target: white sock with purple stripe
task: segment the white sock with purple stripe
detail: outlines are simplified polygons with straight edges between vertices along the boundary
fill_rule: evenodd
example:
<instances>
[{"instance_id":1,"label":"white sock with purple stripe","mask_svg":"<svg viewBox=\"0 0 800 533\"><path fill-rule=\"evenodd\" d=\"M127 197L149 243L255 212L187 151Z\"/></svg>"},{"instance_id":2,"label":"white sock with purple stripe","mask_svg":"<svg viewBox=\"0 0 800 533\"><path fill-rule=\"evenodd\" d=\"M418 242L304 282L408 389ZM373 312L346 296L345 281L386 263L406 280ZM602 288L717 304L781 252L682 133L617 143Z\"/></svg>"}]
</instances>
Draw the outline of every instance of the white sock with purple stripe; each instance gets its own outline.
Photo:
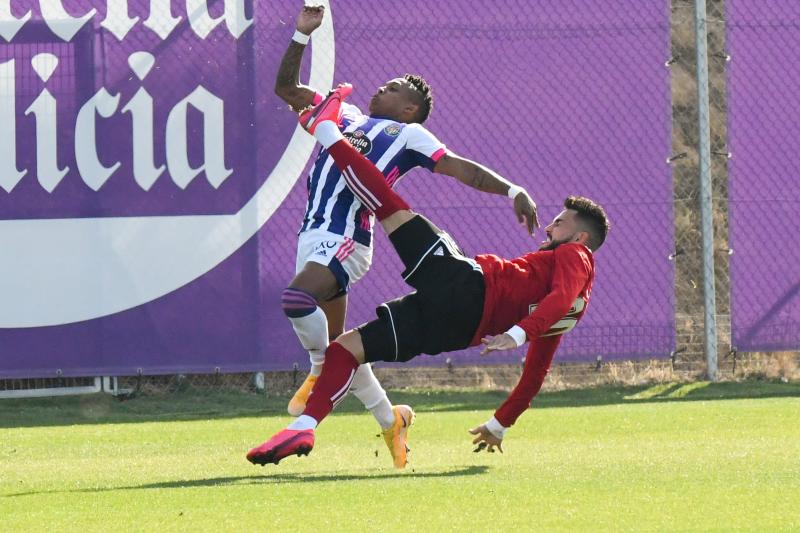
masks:
<instances>
[{"instance_id":1,"label":"white sock with purple stripe","mask_svg":"<svg viewBox=\"0 0 800 533\"><path fill-rule=\"evenodd\" d=\"M314 136L317 140L324 148L328 148L340 140L344 138L336 123L332 121L325 121L318 124L314 132Z\"/></svg>"},{"instance_id":2,"label":"white sock with purple stripe","mask_svg":"<svg viewBox=\"0 0 800 533\"><path fill-rule=\"evenodd\" d=\"M328 345L328 327L326 314L318 307L314 297L298 289L288 288L282 292L282 308L291 322L297 336L304 348L309 351L311 363L311 374L316 376L320 374L324 358L324 352Z\"/></svg>"},{"instance_id":3,"label":"white sock with purple stripe","mask_svg":"<svg viewBox=\"0 0 800 533\"><path fill-rule=\"evenodd\" d=\"M296 334L304 347L309 353L311 365L311 374L316 376L320 375L325 356L324 354L328 344L328 330L327 317L321 308L317 307L310 315L298 318L290 318L291 322Z\"/></svg>"}]
</instances>

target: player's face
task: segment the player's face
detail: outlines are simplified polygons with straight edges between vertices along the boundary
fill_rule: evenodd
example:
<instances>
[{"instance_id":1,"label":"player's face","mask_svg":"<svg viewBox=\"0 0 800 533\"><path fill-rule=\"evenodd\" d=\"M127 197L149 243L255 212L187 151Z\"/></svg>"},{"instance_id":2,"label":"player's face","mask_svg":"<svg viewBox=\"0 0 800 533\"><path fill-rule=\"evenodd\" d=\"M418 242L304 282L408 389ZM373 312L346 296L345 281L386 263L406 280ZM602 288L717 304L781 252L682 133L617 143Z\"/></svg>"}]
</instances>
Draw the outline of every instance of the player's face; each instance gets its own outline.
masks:
<instances>
[{"instance_id":1,"label":"player's face","mask_svg":"<svg viewBox=\"0 0 800 533\"><path fill-rule=\"evenodd\" d=\"M541 243L539 250L552 250L565 243L575 241L579 239L579 231L576 217L577 211L565 209L555 217L555 219L545 229L547 239Z\"/></svg>"},{"instance_id":2,"label":"player's face","mask_svg":"<svg viewBox=\"0 0 800 533\"><path fill-rule=\"evenodd\" d=\"M382 86L378 88L369 103L369 111L370 115L375 115L384 116L401 121L408 110L410 106L414 106L412 99L412 90L407 81L402 78L396 78L387 82Z\"/></svg>"}]
</instances>

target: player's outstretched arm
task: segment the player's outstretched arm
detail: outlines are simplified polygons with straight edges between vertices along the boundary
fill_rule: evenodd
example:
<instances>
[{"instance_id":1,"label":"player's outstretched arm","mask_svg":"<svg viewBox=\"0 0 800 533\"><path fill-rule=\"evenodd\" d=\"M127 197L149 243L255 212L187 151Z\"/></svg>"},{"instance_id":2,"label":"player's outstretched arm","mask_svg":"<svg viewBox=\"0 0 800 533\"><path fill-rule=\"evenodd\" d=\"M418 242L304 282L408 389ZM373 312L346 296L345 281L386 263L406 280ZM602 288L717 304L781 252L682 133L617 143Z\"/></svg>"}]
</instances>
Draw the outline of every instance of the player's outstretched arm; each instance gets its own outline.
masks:
<instances>
[{"instance_id":1,"label":"player's outstretched arm","mask_svg":"<svg viewBox=\"0 0 800 533\"><path fill-rule=\"evenodd\" d=\"M530 406L532 400L539 392L549 371L554 356L562 338L562 334L553 336L536 338L530 344L526 356L523 371L517 384L503 403L495 412L493 419L499 424L500 428L508 428L512 426L520 415Z\"/></svg>"},{"instance_id":2,"label":"player's outstretched arm","mask_svg":"<svg viewBox=\"0 0 800 533\"><path fill-rule=\"evenodd\" d=\"M518 221L525 225L529 234L533 234L534 229L539 227L537 211L537 206L525 189L517 186L508 181L492 170L478 163L449 152L439 159L434 168L435 172L453 177L465 184L480 191L496 194L507 195L514 199L514 208Z\"/></svg>"},{"instance_id":3,"label":"player's outstretched arm","mask_svg":"<svg viewBox=\"0 0 800 533\"><path fill-rule=\"evenodd\" d=\"M300 84L299 79L300 68L308 37L317 28L321 25L324 15L324 6L305 6L297 17L296 24L296 32L282 59L275 82L275 93L297 112L312 104L316 93L314 89Z\"/></svg>"},{"instance_id":4,"label":"player's outstretched arm","mask_svg":"<svg viewBox=\"0 0 800 533\"><path fill-rule=\"evenodd\" d=\"M561 339L561 335L546 337L539 337L531 342L526 356L524 369L517 384L503 404L496 410L493 417L485 423L468 431L477 436L472 442L477 445L476 452L486 449L491 452L494 444L502 452L500 445L508 429L515 423L517 419L530 405L533 398L537 395L543 384L552 362L553 357ZM503 336L499 335L492 338L497 339Z\"/></svg>"}]
</instances>

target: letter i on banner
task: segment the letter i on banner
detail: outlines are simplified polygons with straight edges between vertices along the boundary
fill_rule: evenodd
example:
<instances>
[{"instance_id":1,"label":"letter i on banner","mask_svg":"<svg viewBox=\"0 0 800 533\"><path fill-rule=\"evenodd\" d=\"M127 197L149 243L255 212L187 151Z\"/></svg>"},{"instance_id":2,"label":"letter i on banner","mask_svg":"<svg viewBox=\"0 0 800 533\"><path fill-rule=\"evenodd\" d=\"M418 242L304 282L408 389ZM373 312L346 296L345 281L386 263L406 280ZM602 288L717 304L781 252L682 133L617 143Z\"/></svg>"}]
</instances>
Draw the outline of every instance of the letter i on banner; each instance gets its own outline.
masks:
<instances>
[{"instance_id":1,"label":"letter i on banner","mask_svg":"<svg viewBox=\"0 0 800 533\"><path fill-rule=\"evenodd\" d=\"M57 159L57 102L51 93L45 88L25 112L26 116L33 113L36 119L36 133L37 177L39 182L46 191L52 192L70 168L59 169ZM34 70L45 83L49 80L58 65L59 60L55 55L48 53L39 53L30 60Z\"/></svg>"},{"instance_id":2,"label":"letter i on banner","mask_svg":"<svg viewBox=\"0 0 800 533\"><path fill-rule=\"evenodd\" d=\"M27 170L18 170L16 164L16 142L15 99L16 95L15 88L16 79L15 72L15 60L12 59L4 63L0 63L0 185L6 192L10 192L26 174Z\"/></svg>"},{"instance_id":3,"label":"letter i on banner","mask_svg":"<svg viewBox=\"0 0 800 533\"><path fill-rule=\"evenodd\" d=\"M155 166L153 145L154 133L153 117L154 111L153 98L142 86L122 109L122 113L129 112L132 118L133 132L133 166L134 178L138 185L145 191L149 190L165 169L165 165ZM139 51L130 55L128 62L131 69L142 82L149 73L155 64L155 57L148 52Z\"/></svg>"},{"instance_id":4,"label":"letter i on banner","mask_svg":"<svg viewBox=\"0 0 800 533\"><path fill-rule=\"evenodd\" d=\"M106 119L113 115L116 110L120 98L119 94L111 95L105 88L101 88L97 93L82 106L78 114L75 127L75 154L78 171L85 183L95 191L99 190L108 179L122 164L117 161L110 167L105 167L99 160L97 152L96 125L96 114Z\"/></svg>"}]
</instances>

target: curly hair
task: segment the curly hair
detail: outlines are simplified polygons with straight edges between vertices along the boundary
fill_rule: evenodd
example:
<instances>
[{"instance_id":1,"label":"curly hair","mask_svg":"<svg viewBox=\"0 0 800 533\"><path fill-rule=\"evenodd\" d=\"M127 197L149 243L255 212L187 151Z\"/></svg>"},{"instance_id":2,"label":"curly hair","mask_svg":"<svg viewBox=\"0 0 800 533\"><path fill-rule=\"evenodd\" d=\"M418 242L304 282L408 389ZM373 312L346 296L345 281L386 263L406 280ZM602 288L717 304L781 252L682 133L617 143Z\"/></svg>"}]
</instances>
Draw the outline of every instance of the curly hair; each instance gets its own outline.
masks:
<instances>
[{"instance_id":1,"label":"curly hair","mask_svg":"<svg viewBox=\"0 0 800 533\"><path fill-rule=\"evenodd\" d=\"M576 218L579 224L589 233L590 237L587 246L594 252L603 244L610 229L610 223L604 209L597 203L585 197L571 195L564 200L564 207L577 212Z\"/></svg>"},{"instance_id":2,"label":"curly hair","mask_svg":"<svg viewBox=\"0 0 800 533\"><path fill-rule=\"evenodd\" d=\"M421 124L425 122L432 112L433 106L433 100L432 89L425 79L418 75L406 73L403 77L414 89L413 93L417 95L419 110L417 114L416 121Z\"/></svg>"}]
</instances>

